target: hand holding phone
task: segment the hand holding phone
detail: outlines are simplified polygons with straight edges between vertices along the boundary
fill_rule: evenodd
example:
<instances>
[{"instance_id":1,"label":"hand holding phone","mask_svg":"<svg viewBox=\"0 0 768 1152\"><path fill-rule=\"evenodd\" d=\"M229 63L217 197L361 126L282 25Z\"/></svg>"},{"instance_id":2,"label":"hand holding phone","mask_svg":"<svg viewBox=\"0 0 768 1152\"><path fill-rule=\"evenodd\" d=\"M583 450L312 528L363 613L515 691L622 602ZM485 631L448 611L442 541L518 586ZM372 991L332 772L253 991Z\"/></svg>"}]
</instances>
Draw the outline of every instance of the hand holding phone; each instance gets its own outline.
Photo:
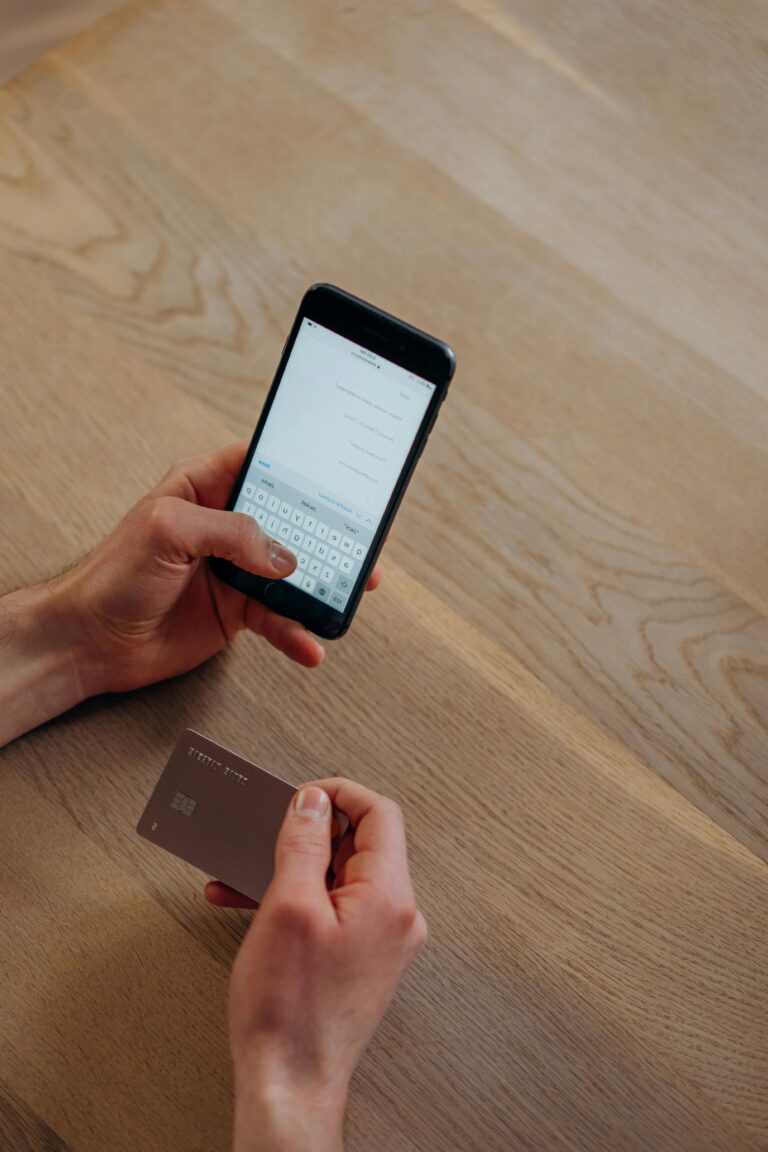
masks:
<instances>
[{"instance_id":1,"label":"hand holding phone","mask_svg":"<svg viewBox=\"0 0 768 1152\"><path fill-rule=\"evenodd\" d=\"M274 580L293 570L295 558L289 549L283 557L275 553L271 541L244 517L223 511L243 462L247 444L239 441L175 465L80 562L52 581L8 594L3 600L6 617L13 621L12 646L6 649L8 676L0 692L0 745L93 695L130 690L189 671L219 651L245 628L303 666L316 667L323 659L323 646L296 621L275 615L263 604L212 578L205 561L213 554L228 556L240 566ZM31 690L43 677L45 690Z\"/></svg>"},{"instance_id":2,"label":"hand holding phone","mask_svg":"<svg viewBox=\"0 0 768 1152\"><path fill-rule=\"evenodd\" d=\"M456 363L452 350L445 344L337 288L317 284L306 293L286 343L281 360L228 507L253 517L262 530L292 550L297 555L297 569L281 581L252 575L228 561L213 558L211 568L218 577L282 615L298 621L323 638L341 637L350 623L445 395Z\"/></svg>"}]
</instances>

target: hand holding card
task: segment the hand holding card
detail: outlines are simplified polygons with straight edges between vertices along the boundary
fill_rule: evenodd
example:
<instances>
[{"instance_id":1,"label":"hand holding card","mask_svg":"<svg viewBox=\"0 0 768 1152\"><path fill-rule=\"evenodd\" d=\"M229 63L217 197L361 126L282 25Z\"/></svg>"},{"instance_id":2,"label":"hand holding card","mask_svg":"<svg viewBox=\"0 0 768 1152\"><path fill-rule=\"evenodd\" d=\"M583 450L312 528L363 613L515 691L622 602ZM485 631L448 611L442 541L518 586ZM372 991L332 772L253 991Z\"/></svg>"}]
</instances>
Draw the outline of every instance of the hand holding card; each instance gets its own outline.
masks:
<instances>
[{"instance_id":1,"label":"hand holding card","mask_svg":"<svg viewBox=\"0 0 768 1152\"><path fill-rule=\"evenodd\" d=\"M256 907L273 876L276 839L287 808L297 789L292 785L190 728L180 738L136 828L140 835L224 882L208 886L213 893L223 893L222 899L211 899L222 906ZM350 823L346 816L336 813L334 835L340 840Z\"/></svg>"},{"instance_id":2,"label":"hand holding card","mask_svg":"<svg viewBox=\"0 0 768 1152\"><path fill-rule=\"evenodd\" d=\"M235 961L230 992L230 1034L236 1074L235 1152L252 1148L253 1132L260 1132L260 1147L288 1147L316 1152L338 1152L342 1145L341 1128L350 1076L405 971L425 942L426 925L416 905L409 875L402 815L396 803L347 780L329 779L303 788L288 809L277 841L275 874ZM327 887L332 807L348 815L351 825L344 862L330 891Z\"/></svg>"},{"instance_id":3,"label":"hand holding card","mask_svg":"<svg viewBox=\"0 0 768 1152\"><path fill-rule=\"evenodd\" d=\"M259 1134L259 1148L311 1149L315 1152L337 1152L342 1146L343 1117L350 1077L401 977L426 940L426 924L416 905L409 875L402 815L396 803L345 779L324 780L296 789L196 732L188 729L181 737L139 823L139 833L226 881L209 884L206 895L215 903L246 906L262 901L237 956L230 988L230 1035L236 1078L235 1152L252 1150L254 1132ZM341 837L332 842L332 820L338 820Z\"/></svg>"},{"instance_id":4,"label":"hand holding card","mask_svg":"<svg viewBox=\"0 0 768 1152\"><path fill-rule=\"evenodd\" d=\"M354 853L354 832L346 816L334 808L331 829L331 864L326 878L329 889L337 886L346 860ZM207 901L212 905L223 908L255 909L259 907L259 901L250 898L242 892L219 880L211 880L205 885L204 894ZM302 788L301 792L306 792L307 788Z\"/></svg>"}]
</instances>

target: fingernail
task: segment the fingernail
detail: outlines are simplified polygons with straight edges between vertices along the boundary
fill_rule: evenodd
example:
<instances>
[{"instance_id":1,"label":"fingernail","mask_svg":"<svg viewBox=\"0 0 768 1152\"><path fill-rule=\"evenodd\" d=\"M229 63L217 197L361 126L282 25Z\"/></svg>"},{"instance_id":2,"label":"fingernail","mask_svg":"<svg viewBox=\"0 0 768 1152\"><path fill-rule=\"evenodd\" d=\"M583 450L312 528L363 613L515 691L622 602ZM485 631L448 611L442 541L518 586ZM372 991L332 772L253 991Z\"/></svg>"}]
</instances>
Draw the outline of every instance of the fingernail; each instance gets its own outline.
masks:
<instances>
[{"instance_id":1,"label":"fingernail","mask_svg":"<svg viewBox=\"0 0 768 1152\"><path fill-rule=\"evenodd\" d=\"M318 820L325 816L328 810L330 801L328 795L324 790L317 787L311 786L300 790L296 796L295 805L295 810L297 814L311 819Z\"/></svg>"},{"instance_id":2,"label":"fingernail","mask_svg":"<svg viewBox=\"0 0 768 1152\"><path fill-rule=\"evenodd\" d=\"M270 563L277 571L288 573L295 569L297 561L295 555L277 541L273 539L270 545Z\"/></svg>"}]
</instances>

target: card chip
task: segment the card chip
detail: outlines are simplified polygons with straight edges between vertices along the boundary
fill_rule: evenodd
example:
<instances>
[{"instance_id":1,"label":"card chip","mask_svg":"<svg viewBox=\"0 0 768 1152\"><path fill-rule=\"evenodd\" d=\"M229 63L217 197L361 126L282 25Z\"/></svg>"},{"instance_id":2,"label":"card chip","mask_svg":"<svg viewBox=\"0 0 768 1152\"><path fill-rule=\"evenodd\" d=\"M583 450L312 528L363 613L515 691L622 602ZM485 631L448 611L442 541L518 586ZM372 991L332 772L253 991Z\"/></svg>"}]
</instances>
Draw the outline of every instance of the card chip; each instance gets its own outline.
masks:
<instances>
[{"instance_id":1,"label":"card chip","mask_svg":"<svg viewBox=\"0 0 768 1152\"><path fill-rule=\"evenodd\" d=\"M186 816L191 816L196 807L197 802L189 797L180 792L176 792L175 796L171 804L171 808Z\"/></svg>"}]
</instances>

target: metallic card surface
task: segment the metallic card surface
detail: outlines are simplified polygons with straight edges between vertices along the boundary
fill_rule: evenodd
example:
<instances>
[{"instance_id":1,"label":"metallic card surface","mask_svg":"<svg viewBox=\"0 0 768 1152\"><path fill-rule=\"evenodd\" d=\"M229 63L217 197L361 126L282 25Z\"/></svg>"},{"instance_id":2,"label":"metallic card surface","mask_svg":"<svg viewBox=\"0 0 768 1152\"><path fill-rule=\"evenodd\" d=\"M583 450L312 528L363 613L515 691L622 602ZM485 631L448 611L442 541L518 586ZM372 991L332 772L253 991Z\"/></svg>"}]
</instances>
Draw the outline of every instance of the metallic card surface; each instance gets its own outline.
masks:
<instances>
[{"instance_id":1,"label":"metallic card surface","mask_svg":"<svg viewBox=\"0 0 768 1152\"><path fill-rule=\"evenodd\" d=\"M140 835L257 901L261 900L273 875L275 842L289 803L296 790L292 785L191 729L187 729L180 738L136 828Z\"/></svg>"}]
</instances>

